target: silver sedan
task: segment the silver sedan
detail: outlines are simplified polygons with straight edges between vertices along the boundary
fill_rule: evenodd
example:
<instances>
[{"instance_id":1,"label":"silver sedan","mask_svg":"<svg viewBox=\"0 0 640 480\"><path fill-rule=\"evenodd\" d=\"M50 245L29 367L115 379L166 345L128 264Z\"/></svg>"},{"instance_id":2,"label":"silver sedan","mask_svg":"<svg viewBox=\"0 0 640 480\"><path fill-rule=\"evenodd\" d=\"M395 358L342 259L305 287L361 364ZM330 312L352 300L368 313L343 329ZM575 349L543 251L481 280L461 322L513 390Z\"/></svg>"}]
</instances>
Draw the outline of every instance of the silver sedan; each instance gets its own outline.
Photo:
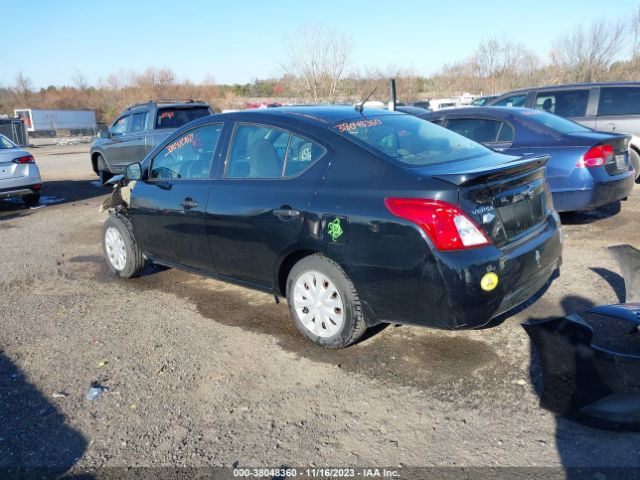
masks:
<instances>
[{"instance_id":1,"label":"silver sedan","mask_svg":"<svg viewBox=\"0 0 640 480\"><path fill-rule=\"evenodd\" d=\"M21 197L24 202L29 206L34 206L38 204L40 199L40 193L42 186L42 182L39 169L32 155L21 149L6 137L0 134L0 199L10 197Z\"/></svg>"}]
</instances>

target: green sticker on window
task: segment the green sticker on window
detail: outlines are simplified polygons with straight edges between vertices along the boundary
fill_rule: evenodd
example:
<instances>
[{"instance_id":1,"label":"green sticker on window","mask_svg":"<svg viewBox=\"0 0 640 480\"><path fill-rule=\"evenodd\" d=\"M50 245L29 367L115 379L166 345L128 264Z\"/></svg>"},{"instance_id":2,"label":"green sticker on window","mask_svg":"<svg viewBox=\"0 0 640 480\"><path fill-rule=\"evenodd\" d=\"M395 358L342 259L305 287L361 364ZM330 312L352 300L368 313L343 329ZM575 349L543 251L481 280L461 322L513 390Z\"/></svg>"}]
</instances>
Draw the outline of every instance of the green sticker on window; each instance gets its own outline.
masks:
<instances>
[{"instance_id":1,"label":"green sticker on window","mask_svg":"<svg viewBox=\"0 0 640 480\"><path fill-rule=\"evenodd\" d=\"M344 233L341 223L340 218L336 218L327 224L327 231L333 242L336 242Z\"/></svg>"}]
</instances>

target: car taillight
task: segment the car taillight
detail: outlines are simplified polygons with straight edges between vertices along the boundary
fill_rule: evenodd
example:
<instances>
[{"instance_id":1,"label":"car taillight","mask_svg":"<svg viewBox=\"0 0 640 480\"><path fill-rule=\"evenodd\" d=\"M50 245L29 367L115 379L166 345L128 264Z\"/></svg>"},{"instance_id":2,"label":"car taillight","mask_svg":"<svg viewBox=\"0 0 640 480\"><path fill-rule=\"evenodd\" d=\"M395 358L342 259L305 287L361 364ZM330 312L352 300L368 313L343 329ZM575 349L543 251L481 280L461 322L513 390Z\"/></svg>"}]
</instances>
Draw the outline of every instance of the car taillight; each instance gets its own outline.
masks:
<instances>
[{"instance_id":1,"label":"car taillight","mask_svg":"<svg viewBox=\"0 0 640 480\"><path fill-rule=\"evenodd\" d=\"M23 156L13 159L12 162L15 163L20 164L35 163L35 161L32 155L25 155L27 156Z\"/></svg>"},{"instance_id":2,"label":"car taillight","mask_svg":"<svg viewBox=\"0 0 640 480\"><path fill-rule=\"evenodd\" d=\"M613 159L614 150L612 145L600 145L593 147L586 152L581 160L579 160L576 166L581 168L588 167L586 168L602 166Z\"/></svg>"},{"instance_id":3,"label":"car taillight","mask_svg":"<svg viewBox=\"0 0 640 480\"><path fill-rule=\"evenodd\" d=\"M462 211L459 207L439 200L412 198L385 198L385 205L392 214L410 221L421 227L427 234L438 250L458 250L478 247L491 244L491 242L477 224Z\"/></svg>"}]
</instances>

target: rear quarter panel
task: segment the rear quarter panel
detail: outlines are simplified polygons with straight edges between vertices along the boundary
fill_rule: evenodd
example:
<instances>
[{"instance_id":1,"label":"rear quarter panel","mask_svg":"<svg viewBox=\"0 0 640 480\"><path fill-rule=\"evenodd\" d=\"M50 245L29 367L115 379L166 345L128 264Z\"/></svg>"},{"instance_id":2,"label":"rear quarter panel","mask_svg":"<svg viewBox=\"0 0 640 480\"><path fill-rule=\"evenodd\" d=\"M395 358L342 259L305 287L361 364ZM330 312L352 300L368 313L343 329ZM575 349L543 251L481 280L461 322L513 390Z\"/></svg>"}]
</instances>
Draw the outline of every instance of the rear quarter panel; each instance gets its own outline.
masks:
<instances>
[{"instance_id":1,"label":"rear quarter panel","mask_svg":"<svg viewBox=\"0 0 640 480\"><path fill-rule=\"evenodd\" d=\"M386 197L411 197L440 198L455 204L458 200L457 190L451 184L424 176L417 176L407 169L396 166L346 140L336 151L336 157L328 169L312 208L322 220L324 253L341 265L353 282L364 306L367 323L371 325L383 321L396 321L402 323L416 317L416 309L426 312L430 309L449 308L449 298L445 292L437 262L431 251L426 235L415 225L392 215L383 204ZM344 241L333 242L326 234L327 221L337 217L347 224Z\"/></svg>"}]
</instances>

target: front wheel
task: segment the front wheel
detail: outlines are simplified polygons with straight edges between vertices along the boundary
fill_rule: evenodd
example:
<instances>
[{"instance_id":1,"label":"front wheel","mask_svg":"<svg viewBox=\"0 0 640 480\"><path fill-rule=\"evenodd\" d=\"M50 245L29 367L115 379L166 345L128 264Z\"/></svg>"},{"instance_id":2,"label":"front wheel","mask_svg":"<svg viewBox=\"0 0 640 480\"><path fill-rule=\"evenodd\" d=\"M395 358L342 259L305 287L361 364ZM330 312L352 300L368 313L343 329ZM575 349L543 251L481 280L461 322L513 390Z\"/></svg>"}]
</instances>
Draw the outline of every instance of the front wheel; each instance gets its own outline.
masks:
<instances>
[{"instance_id":1,"label":"front wheel","mask_svg":"<svg viewBox=\"0 0 640 480\"><path fill-rule=\"evenodd\" d=\"M103 229L103 253L108 266L113 273L123 278L131 278L139 275L145 267L146 261L134 238L129 222L124 218L115 215L109 217L105 222Z\"/></svg>"},{"instance_id":2,"label":"front wheel","mask_svg":"<svg viewBox=\"0 0 640 480\"><path fill-rule=\"evenodd\" d=\"M360 301L354 286L342 268L335 262L319 254L316 254L302 259L294 265L287 279L287 301L291 315L298 330L307 338L318 345L328 348L342 348L354 343L362 336L366 329Z\"/></svg>"}]
</instances>

